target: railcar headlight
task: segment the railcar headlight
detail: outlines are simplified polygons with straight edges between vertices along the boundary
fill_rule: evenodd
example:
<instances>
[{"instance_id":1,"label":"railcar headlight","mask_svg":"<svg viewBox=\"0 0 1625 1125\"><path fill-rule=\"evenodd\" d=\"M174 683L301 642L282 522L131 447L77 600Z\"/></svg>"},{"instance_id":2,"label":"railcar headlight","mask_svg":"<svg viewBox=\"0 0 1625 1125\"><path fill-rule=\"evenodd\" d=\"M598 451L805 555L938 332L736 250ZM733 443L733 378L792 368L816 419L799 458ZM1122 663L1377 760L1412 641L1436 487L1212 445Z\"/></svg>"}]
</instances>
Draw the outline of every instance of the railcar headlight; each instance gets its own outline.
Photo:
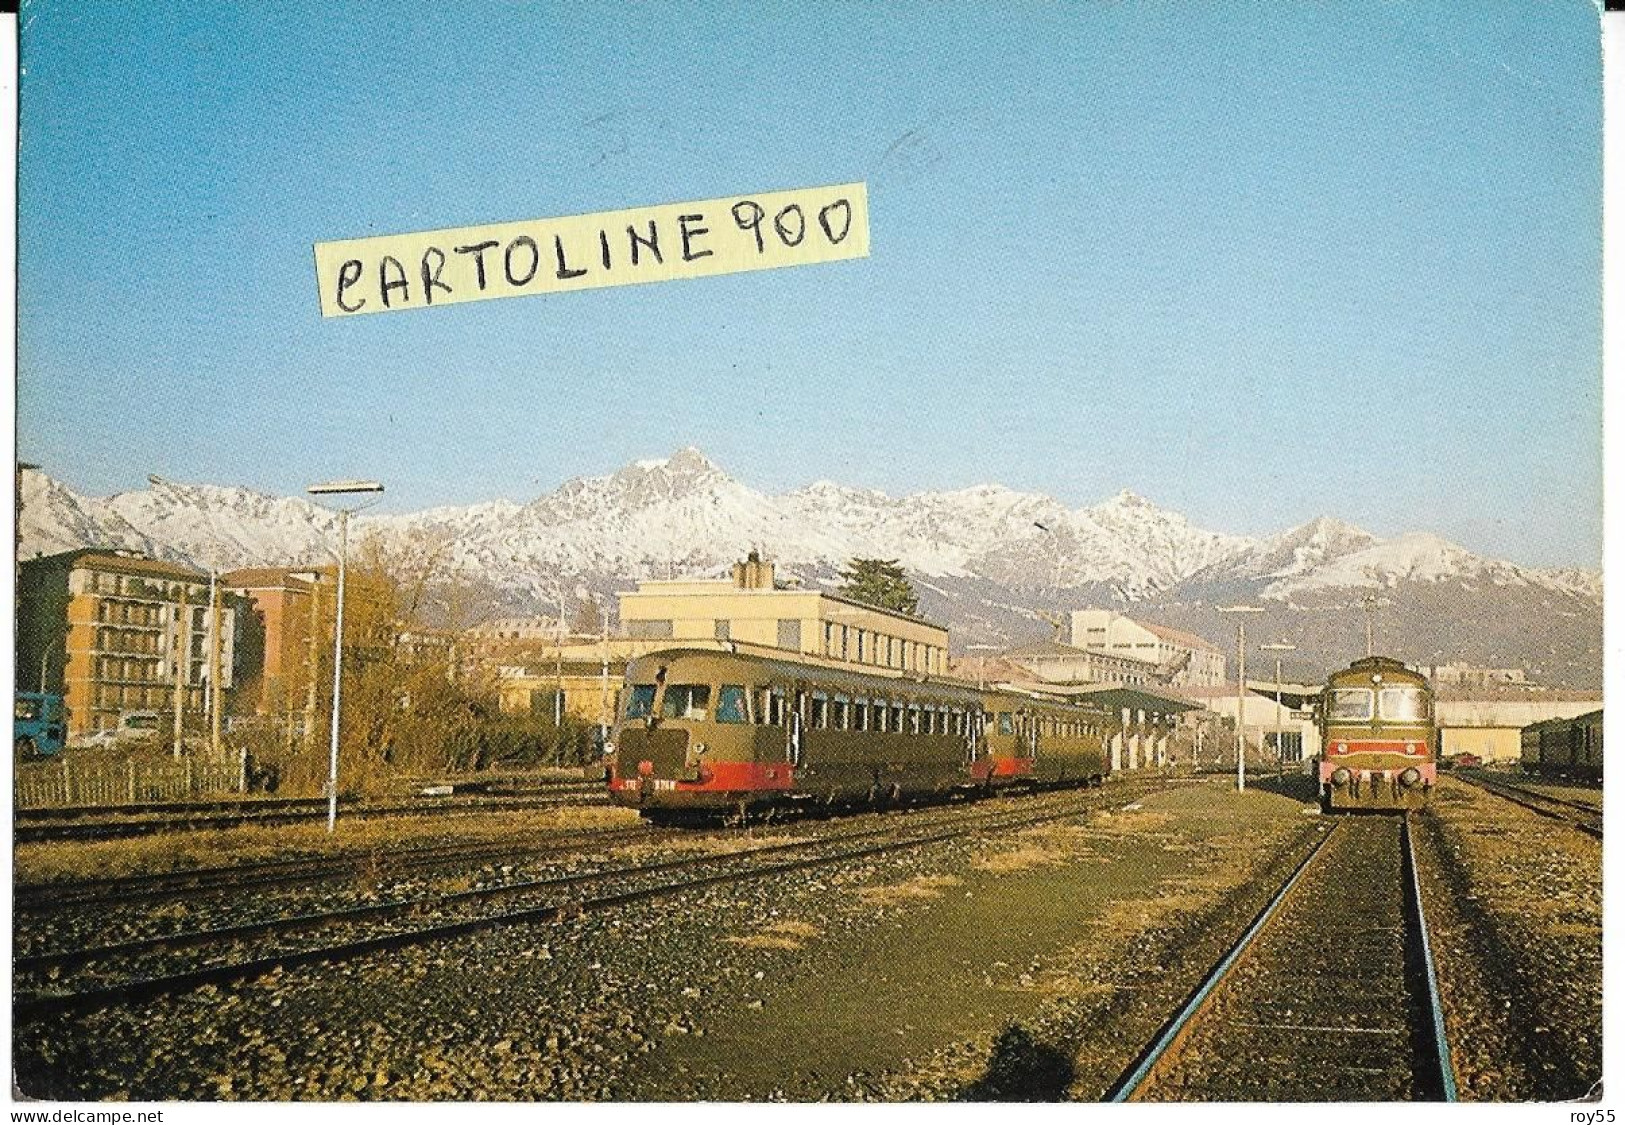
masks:
<instances>
[{"instance_id":1,"label":"railcar headlight","mask_svg":"<svg viewBox=\"0 0 1625 1125\"><path fill-rule=\"evenodd\" d=\"M1340 767L1334 771L1331 776L1331 780L1334 785L1339 787L1347 785L1351 778L1350 771L1344 767Z\"/></svg>"},{"instance_id":2,"label":"railcar headlight","mask_svg":"<svg viewBox=\"0 0 1625 1125\"><path fill-rule=\"evenodd\" d=\"M1420 783L1421 779L1420 772L1414 768L1408 768L1400 774L1399 782L1404 788L1414 788Z\"/></svg>"},{"instance_id":3,"label":"railcar headlight","mask_svg":"<svg viewBox=\"0 0 1625 1125\"><path fill-rule=\"evenodd\" d=\"M611 741L604 744L603 754L607 757L613 757L616 752L616 745Z\"/></svg>"}]
</instances>

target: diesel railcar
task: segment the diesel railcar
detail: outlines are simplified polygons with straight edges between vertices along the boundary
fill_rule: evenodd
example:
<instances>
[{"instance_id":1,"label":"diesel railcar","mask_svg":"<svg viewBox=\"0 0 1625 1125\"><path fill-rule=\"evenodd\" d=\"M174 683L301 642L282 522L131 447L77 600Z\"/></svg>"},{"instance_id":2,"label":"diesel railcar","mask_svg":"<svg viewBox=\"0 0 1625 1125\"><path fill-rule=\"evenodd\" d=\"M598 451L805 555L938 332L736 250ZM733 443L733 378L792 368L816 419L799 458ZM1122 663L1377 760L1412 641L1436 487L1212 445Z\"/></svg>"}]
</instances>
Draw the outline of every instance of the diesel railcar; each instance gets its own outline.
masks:
<instances>
[{"instance_id":1,"label":"diesel railcar","mask_svg":"<svg viewBox=\"0 0 1625 1125\"><path fill-rule=\"evenodd\" d=\"M1602 709L1575 717L1546 720L1523 728L1521 735L1521 767L1524 773L1539 776L1600 780L1602 773Z\"/></svg>"},{"instance_id":2,"label":"diesel railcar","mask_svg":"<svg viewBox=\"0 0 1625 1125\"><path fill-rule=\"evenodd\" d=\"M650 819L679 819L685 814L744 814L778 805L881 803L987 786L992 771L982 735L982 694L974 685L850 667L781 653L751 651L741 644L731 650L669 648L634 659L628 666L618 721L607 751L609 794L616 803L638 808Z\"/></svg>"},{"instance_id":3,"label":"diesel railcar","mask_svg":"<svg viewBox=\"0 0 1625 1125\"><path fill-rule=\"evenodd\" d=\"M770 808L882 804L988 791L1002 786L1100 783L1109 772L1103 747L1107 713L1034 694L985 690L961 681L849 665L740 644L716 648L672 648L637 657L628 666L617 722L606 753L608 788L613 802L638 809L650 820L677 820L704 815L740 816Z\"/></svg>"},{"instance_id":4,"label":"diesel railcar","mask_svg":"<svg viewBox=\"0 0 1625 1125\"><path fill-rule=\"evenodd\" d=\"M1323 741L1318 770L1322 805L1326 810L1361 809L1415 809L1426 805L1435 784L1438 742L1434 718L1434 697L1427 678L1397 660L1374 656L1358 660L1330 676L1316 707Z\"/></svg>"}]
</instances>

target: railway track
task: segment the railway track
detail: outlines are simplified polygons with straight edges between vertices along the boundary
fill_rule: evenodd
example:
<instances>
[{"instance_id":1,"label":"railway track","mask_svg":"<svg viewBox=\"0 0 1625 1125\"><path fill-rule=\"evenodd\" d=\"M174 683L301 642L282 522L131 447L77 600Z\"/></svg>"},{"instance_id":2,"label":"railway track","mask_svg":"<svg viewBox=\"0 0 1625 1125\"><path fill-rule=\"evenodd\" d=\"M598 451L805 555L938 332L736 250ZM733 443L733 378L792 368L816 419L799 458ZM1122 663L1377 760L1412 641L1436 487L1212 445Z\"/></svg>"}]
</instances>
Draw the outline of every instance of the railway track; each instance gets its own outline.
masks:
<instances>
[{"instance_id":1,"label":"railway track","mask_svg":"<svg viewBox=\"0 0 1625 1125\"><path fill-rule=\"evenodd\" d=\"M253 826L273 827L321 821L327 816L327 802L322 799L296 799L270 807L246 807L222 810L217 805L177 813L133 814L127 810L97 815L77 810L67 816L18 821L13 827L16 843L83 841L128 838L161 833ZM347 806L341 815L350 820L366 820L398 817L470 815L506 811L532 811L571 805L606 804L608 799L602 784L585 783L577 787L560 786L543 796L436 798L371 806Z\"/></svg>"},{"instance_id":2,"label":"railway track","mask_svg":"<svg viewBox=\"0 0 1625 1125\"><path fill-rule=\"evenodd\" d=\"M870 858L988 831L1009 832L1071 817L1155 791L1159 786L1148 781L1139 786L1043 795L1026 808L964 811L917 826L900 818L873 825L708 855L701 862L692 854L608 870L548 877L505 885L133 940L103 947L48 951L14 961L14 1018L19 1021L52 1018L253 977L306 964L339 961L505 925L554 923L573 916L724 884ZM204 955L178 966L168 954L180 950L202 950ZM314 943L289 944L283 939L300 934L318 938Z\"/></svg>"},{"instance_id":3,"label":"railway track","mask_svg":"<svg viewBox=\"0 0 1625 1125\"><path fill-rule=\"evenodd\" d=\"M639 824L621 828L526 834L493 841L459 842L356 852L339 855L289 858L168 872L20 885L15 888L13 907L15 911L37 913L89 908L106 910L156 901L221 893L237 894L288 885L306 885L354 877L377 869L392 874L415 873L447 866L505 858L529 858L583 848L617 845L660 836L660 830Z\"/></svg>"},{"instance_id":4,"label":"railway track","mask_svg":"<svg viewBox=\"0 0 1625 1125\"><path fill-rule=\"evenodd\" d=\"M1479 775L1458 772L1456 776L1461 780L1544 817L1563 821L1582 832L1599 840L1603 839L1603 818L1601 809L1588 803L1569 800L1533 790L1508 782Z\"/></svg>"},{"instance_id":5,"label":"railway track","mask_svg":"<svg viewBox=\"0 0 1625 1125\"><path fill-rule=\"evenodd\" d=\"M1412 850L1409 817L1348 816L1338 820L1109 1093L1111 1101L1454 1101L1456 1091Z\"/></svg>"}]
</instances>

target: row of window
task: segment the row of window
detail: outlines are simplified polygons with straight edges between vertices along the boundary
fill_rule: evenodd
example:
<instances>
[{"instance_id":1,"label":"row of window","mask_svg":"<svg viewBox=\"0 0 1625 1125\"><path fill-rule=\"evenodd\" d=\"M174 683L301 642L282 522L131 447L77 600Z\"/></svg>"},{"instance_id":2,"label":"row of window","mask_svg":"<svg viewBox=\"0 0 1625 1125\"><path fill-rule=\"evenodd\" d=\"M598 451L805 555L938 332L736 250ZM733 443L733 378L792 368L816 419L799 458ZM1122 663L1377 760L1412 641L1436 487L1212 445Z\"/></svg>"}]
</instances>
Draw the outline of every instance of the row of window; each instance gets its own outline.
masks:
<instances>
[{"instance_id":1,"label":"row of window","mask_svg":"<svg viewBox=\"0 0 1625 1125\"><path fill-rule=\"evenodd\" d=\"M984 713L951 705L856 697L814 691L800 698L808 729L822 729L964 736ZM780 688L761 688L752 692L743 685L722 685L715 692L714 722L785 726L794 707ZM1094 719L1001 711L992 718L998 734L1028 736L1035 731L1042 737L1080 737L1104 733L1105 718ZM701 684L668 684L658 704L661 718L694 721L712 720L712 686ZM629 720L648 718L655 712L657 685L632 685L627 695L624 717Z\"/></svg>"},{"instance_id":2,"label":"row of window","mask_svg":"<svg viewBox=\"0 0 1625 1125\"><path fill-rule=\"evenodd\" d=\"M807 728L965 736L972 716L981 713L947 705L851 697L814 691L800 697ZM670 684L660 698L659 713L662 718L735 724L786 726L794 709L781 688L763 688L752 691L741 685L721 685L715 692L715 707L712 711L713 688L708 684ZM632 685L627 693L624 717L629 720L647 718L655 712L656 685Z\"/></svg>"},{"instance_id":3,"label":"row of window","mask_svg":"<svg viewBox=\"0 0 1625 1125\"><path fill-rule=\"evenodd\" d=\"M173 688L149 687L109 684L98 684L91 691L92 703L99 707L129 709L161 709L173 707L174 699ZM188 707L201 706L201 693L194 687L187 692Z\"/></svg>"},{"instance_id":4,"label":"row of window","mask_svg":"<svg viewBox=\"0 0 1625 1125\"><path fill-rule=\"evenodd\" d=\"M129 629L101 628L96 631L96 649L105 652L144 654L156 654L167 649L161 634Z\"/></svg>"},{"instance_id":5,"label":"row of window","mask_svg":"<svg viewBox=\"0 0 1625 1125\"><path fill-rule=\"evenodd\" d=\"M145 598L156 600L179 600L184 589L189 600L195 602L200 598L201 583L158 580L137 576L98 570L79 571L83 576L78 585L82 592Z\"/></svg>"},{"instance_id":6,"label":"row of window","mask_svg":"<svg viewBox=\"0 0 1625 1125\"><path fill-rule=\"evenodd\" d=\"M936 647L834 622L824 622L824 656L845 661L926 673L940 672L942 650Z\"/></svg>"},{"instance_id":7,"label":"row of window","mask_svg":"<svg viewBox=\"0 0 1625 1125\"><path fill-rule=\"evenodd\" d=\"M95 673L98 679L113 680L158 681L165 678L161 662L155 658L131 658L101 657L95 661Z\"/></svg>"},{"instance_id":8,"label":"row of window","mask_svg":"<svg viewBox=\"0 0 1625 1125\"><path fill-rule=\"evenodd\" d=\"M150 604L100 600L97 605L97 622L155 627L165 624L167 616L164 608Z\"/></svg>"}]
</instances>

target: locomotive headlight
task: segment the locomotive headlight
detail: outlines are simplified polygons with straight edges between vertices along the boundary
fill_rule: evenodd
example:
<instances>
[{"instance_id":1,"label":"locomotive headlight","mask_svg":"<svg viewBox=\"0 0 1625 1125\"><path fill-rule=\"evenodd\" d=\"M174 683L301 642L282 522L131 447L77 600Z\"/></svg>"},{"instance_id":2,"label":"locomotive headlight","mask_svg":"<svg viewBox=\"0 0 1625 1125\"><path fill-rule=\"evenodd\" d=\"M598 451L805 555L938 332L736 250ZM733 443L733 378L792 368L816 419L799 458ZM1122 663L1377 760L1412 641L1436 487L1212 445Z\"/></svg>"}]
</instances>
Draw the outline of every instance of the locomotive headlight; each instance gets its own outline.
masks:
<instances>
[{"instance_id":1,"label":"locomotive headlight","mask_svg":"<svg viewBox=\"0 0 1625 1125\"><path fill-rule=\"evenodd\" d=\"M1340 767L1331 774L1331 780L1333 784L1340 787L1345 786L1349 783L1351 776L1349 769L1344 767Z\"/></svg>"},{"instance_id":2,"label":"locomotive headlight","mask_svg":"<svg viewBox=\"0 0 1625 1125\"><path fill-rule=\"evenodd\" d=\"M1406 788L1414 788L1421 782L1421 776L1418 770L1414 768L1407 768L1400 775L1399 780L1401 785Z\"/></svg>"}]
</instances>

